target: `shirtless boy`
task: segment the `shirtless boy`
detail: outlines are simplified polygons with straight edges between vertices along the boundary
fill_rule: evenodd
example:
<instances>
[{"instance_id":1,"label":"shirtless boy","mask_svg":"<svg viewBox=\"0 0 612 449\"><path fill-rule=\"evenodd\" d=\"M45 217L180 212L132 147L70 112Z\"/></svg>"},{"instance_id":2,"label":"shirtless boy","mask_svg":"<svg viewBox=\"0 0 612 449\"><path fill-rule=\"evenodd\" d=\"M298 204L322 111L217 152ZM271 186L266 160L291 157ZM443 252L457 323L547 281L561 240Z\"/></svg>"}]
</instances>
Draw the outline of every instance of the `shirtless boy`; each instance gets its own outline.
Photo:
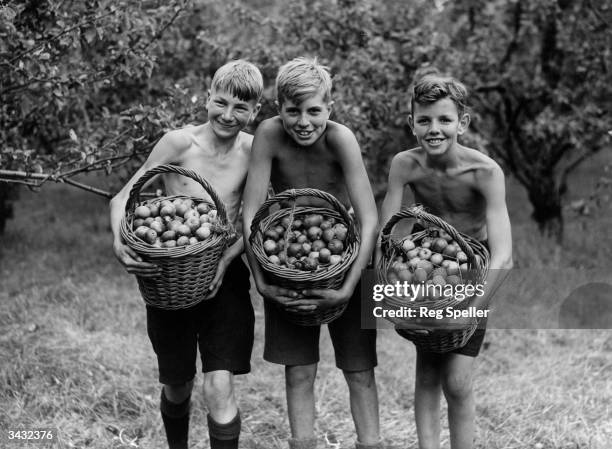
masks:
<instances>
[{"instance_id":1,"label":"shirtless boy","mask_svg":"<svg viewBox=\"0 0 612 449\"><path fill-rule=\"evenodd\" d=\"M376 330L361 330L360 325L360 289L358 285L362 270L367 265L374 247L377 222L375 203L356 137L348 128L329 119L331 111L331 78L327 69L311 59L298 58L279 68L276 84L279 115L261 123L255 135L251 168L248 175L244 205L244 234L250 264L258 290L264 298L266 320L264 360L285 365L287 405L292 438L288 441L291 449L315 449L317 442L314 431L315 411L314 385L319 357L319 342L320 326L298 326L287 321L277 308L301 310L321 309L346 302L350 303L343 315L328 325L335 352L337 367L342 369L349 388L351 409L358 437L356 448L382 448L379 441L378 404L374 374ZM361 248L340 290L325 289L296 291L269 285L248 244L252 219L266 197L269 181L276 193L291 188L316 188L330 193L346 206L353 205L360 226Z\"/></svg>"},{"instance_id":2,"label":"shirtless boy","mask_svg":"<svg viewBox=\"0 0 612 449\"><path fill-rule=\"evenodd\" d=\"M497 163L483 153L459 144L457 138L466 131L470 120L466 105L467 93L465 87L454 79L428 74L415 84L412 97L412 113L408 120L420 147L401 152L394 157L390 168L388 188L381 210L381 223L385 223L401 208L405 186L409 186L415 202L424 206L427 211L440 217L460 231L488 244L491 253L490 272L485 291L490 292L502 270L512 268L511 228L505 200L505 186L504 175ZM439 448L440 396L442 391L447 401L451 443L451 449L467 449L473 446L475 407L472 389L473 366L484 337L485 329L478 329L465 346L449 353L439 354L417 351L415 398L415 414L420 449ZM489 299L486 293L471 305L482 308ZM433 320L428 325L444 325L449 323Z\"/></svg>"},{"instance_id":3,"label":"shirtless boy","mask_svg":"<svg viewBox=\"0 0 612 449\"><path fill-rule=\"evenodd\" d=\"M240 258L244 248L241 237L223 253L211 286L209 299L191 308L174 311L161 310L147 306L147 326L150 339L158 358L159 381L163 384L160 407L169 447L173 449L188 448L188 435L190 400L196 369L197 346L199 345L204 375L204 394L209 411L208 420L210 447L214 449L237 448L241 425L241 421L233 388L233 375L249 373L253 340L254 315L249 295L249 271ZM224 65L214 75L207 100L208 122L198 126L190 126L168 132L158 142L143 165L111 201L111 223L114 236L113 248L116 256L129 273L141 276L155 276L159 270L154 264L146 263L121 240L119 229L129 192L136 181L148 170L160 164L175 164L195 171L211 184L225 204L230 222L236 224L250 159L252 136L242 131L258 113L263 89L262 75L255 66L239 59ZM164 174L163 179L167 194L208 198L207 194L197 182L177 174Z\"/></svg>"}]
</instances>

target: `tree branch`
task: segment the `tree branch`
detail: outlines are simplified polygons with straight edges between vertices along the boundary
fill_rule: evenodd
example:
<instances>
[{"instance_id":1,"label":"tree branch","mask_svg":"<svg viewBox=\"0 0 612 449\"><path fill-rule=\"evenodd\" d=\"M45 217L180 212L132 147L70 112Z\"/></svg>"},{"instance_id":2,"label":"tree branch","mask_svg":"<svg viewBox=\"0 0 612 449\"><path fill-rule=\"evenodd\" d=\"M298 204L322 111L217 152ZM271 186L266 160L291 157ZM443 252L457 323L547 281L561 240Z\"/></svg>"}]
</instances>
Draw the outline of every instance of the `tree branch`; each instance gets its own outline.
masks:
<instances>
[{"instance_id":1,"label":"tree branch","mask_svg":"<svg viewBox=\"0 0 612 449\"><path fill-rule=\"evenodd\" d=\"M105 14L84 20L73 26L63 30L57 34L45 40L40 42L36 45L29 49L25 50L16 56L12 58L9 62L11 64L20 59L24 56L37 50L45 44L57 39L62 36L83 26L84 25L95 22L108 16L115 14L115 9Z\"/></svg>"},{"instance_id":2,"label":"tree branch","mask_svg":"<svg viewBox=\"0 0 612 449\"><path fill-rule=\"evenodd\" d=\"M56 182L64 182L79 188L111 199L113 195L109 192L102 190L98 188L81 183L71 179L44 173L33 173L22 171L0 170L0 180L7 182L22 184L25 184L32 187L41 187L46 182L50 180ZM31 182L32 179L41 181L39 182Z\"/></svg>"}]
</instances>

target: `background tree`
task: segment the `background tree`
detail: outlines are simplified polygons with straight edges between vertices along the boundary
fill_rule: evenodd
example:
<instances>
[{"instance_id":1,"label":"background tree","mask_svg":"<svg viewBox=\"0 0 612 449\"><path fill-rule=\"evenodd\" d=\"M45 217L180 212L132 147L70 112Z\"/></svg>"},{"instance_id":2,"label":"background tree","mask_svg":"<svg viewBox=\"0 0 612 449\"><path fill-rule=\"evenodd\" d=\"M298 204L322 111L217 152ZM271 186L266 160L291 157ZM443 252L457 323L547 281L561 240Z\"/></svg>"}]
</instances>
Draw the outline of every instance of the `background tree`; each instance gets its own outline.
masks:
<instances>
[{"instance_id":1,"label":"background tree","mask_svg":"<svg viewBox=\"0 0 612 449\"><path fill-rule=\"evenodd\" d=\"M527 190L533 209L533 217L543 232L560 240L563 233L562 205L569 175L584 160L601 150L608 141L607 131L612 128L609 116L612 94L612 86L609 81L612 43L612 34L609 25L612 19L612 8L609 2L550 0L535 2L520 0L498 0L493 2L476 0L449 4L447 11L453 45L457 45L453 65L458 76L474 87L477 131L486 138L490 150L511 172Z\"/></svg>"},{"instance_id":2,"label":"background tree","mask_svg":"<svg viewBox=\"0 0 612 449\"><path fill-rule=\"evenodd\" d=\"M536 2L521 0L410 1L390 0L381 5L373 0L258 1L186 0L132 2L99 0L7 1L0 9L0 179L37 186L49 180L61 180L109 197L118 186L109 183L108 191L87 186L75 175L97 169L128 176L166 130L203 120L203 105L213 72L228 59L246 57L261 67L268 88L260 120L275 114L273 83L279 65L298 55L317 56L334 74L334 117L356 132L377 197L384 194L388 164L393 154L414 144L406 125L409 108L408 88L418 70L435 66L464 80L474 93L474 126L467 143L487 150L526 187L540 229L559 238L562 234L562 204L569 174L585 159L602 148L612 127L606 115L612 98L609 77L612 7L606 2L547 0ZM8 197L6 184L0 183L0 207Z\"/></svg>"}]
</instances>

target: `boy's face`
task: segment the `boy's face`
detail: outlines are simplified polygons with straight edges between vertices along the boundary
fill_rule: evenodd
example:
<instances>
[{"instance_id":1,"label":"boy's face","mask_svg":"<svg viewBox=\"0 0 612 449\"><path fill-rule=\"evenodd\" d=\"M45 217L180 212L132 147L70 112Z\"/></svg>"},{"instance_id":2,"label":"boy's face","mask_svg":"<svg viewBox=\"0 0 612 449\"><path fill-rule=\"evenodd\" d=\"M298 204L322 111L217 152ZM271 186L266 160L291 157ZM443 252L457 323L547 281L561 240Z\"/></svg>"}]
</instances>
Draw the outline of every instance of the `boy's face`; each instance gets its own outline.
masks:
<instances>
[{"instance_id":1,"label":"boy's face","mask_svg":"<svg viewBox=\"0 0 612 449\"><path fill-rule=\"evenodd\" d=\"M261 105L255 100L244 101L226 91L212 89L209 93L208 99L206 105L208 112L208 119L213 131L218 138L225 139L233 138L252 121L259 111Z\"/></svg>"},{"instance_id":2,"label":"boy's face","mask_svg":"<svg viewBox=\"0 0 612 449\"><path fill-rule=\"evenodd\" d=\"M298 104L286 99L279 108L279 114L285 130L298 145L303 146L309 146L315 143L324 132L330 115L333 102L325 102L323 92L319 92Z\"/></svg>"},{"instance_id":3,"label":"boy's face","mask_svg":"<svg viewBox=\"0 0 612 449\"><path fill-rule=\"evenodd\" d=\"M469 115L466 113L459 117L456 105L450 98L444 98L430 104L420 104L415 102L413 113L409 118L409 123L418 142L428 155L436 156L445 154L450 149L456 145L458 135L462 135L466 130L469 124Z\"/></svg>"}]
</instances>

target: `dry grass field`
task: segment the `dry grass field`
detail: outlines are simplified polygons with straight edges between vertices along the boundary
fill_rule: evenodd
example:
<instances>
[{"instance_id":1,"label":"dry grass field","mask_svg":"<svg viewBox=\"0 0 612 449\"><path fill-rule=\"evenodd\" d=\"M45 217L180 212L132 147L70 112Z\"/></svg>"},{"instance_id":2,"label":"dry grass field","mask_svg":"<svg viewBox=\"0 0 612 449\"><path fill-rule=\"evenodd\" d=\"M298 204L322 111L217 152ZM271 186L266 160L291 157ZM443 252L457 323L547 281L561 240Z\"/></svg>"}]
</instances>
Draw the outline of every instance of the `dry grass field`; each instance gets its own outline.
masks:
<instances>
[{"instance_id":1,"label":"dry grass field","mask_svg":"<svg viewBox=\"0 0 612 449\"><path fill-rule=\"evenodd\" d=\"M158 411L159 390L155 359L146 334L144 310L134 278L123 271L112 255L106 200L64 186L52 185L37 193L24 191L0 244L0 431L26 426L59 428L59 448L163 448L164 435ZM477 401L477 447L483 449L608 449L612 444L612 330L514 330L489 330L477 367L475 386ZM509 195L518 267L566 267L585 269L610 266L612 214L571 220L567 225L568 237L562 249L540 239L528 216L528 206L520 192ZM254 298L257 316L256 341L252 359L253 373L235 380L244 423L241 447L247 449L271 449L285 447L288 430L284 397L283 368L262 361L263 313L260 298ZM377 369L383 436L396 448L417 448L413 415L414 347L389 330L379 331L379 365ZM353 448L354 432L348 409L348 394L340 372L334 366L327 333L322 332L322 359L317 380L317 430L323 448ZM201 375L194 396L191 435L192 448L207 448L205 405L199 391ZM571 195L588 194L593 172L582 172L584 181ZM443 429L443 447L449 448L448 435ZM28 447L11 444L5 447Z\"/></svg>"}]
</instances>

